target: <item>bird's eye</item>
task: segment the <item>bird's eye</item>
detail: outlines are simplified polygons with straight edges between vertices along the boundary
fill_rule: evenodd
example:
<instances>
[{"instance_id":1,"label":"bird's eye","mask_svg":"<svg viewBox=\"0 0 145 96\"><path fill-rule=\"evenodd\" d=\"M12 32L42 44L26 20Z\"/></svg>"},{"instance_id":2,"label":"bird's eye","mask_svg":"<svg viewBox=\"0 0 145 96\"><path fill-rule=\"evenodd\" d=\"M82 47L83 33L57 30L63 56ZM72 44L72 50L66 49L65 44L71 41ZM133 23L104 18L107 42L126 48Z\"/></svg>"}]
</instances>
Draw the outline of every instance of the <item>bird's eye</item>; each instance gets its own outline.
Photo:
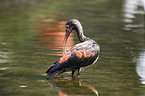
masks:
<instances>
[{"instance_id":1,"label":"bird's eye","mask_svg":"<svg viewBox=\"0 0 145 96\"><path fill-rule=\"evenodd\" d=\"M66 28L69 28L69 25L66 25Z\"/></svg>"}]
</instances>

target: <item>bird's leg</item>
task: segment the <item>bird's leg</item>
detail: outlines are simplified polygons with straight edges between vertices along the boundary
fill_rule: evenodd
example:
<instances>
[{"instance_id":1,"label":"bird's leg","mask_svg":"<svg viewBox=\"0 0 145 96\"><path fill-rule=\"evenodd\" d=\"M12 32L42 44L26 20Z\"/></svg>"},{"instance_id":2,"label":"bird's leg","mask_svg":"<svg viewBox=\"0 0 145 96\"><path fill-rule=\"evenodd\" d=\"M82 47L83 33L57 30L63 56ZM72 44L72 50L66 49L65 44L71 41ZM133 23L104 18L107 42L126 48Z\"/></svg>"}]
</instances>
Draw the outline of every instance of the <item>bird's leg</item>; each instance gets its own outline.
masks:
<instances>
[{"instance_id":1,"label":"bird's leg","mask_svg":"<svg viewBox=\"0 0 145 96\"><path fill-rule=\"evenodd\" d=\"M74 77L75 70L72 70L72 77Z\"/></svg>"},{"instance_id":2,"label":"bird's leg","mask_svg":"<svg viewBox=\"0 0 145 96\"><path fill-rule=\"evenodd\" d=\"M82 71L83 68L79 68L78 70L77 77L79 76L81 71Z\"/></svg>"}]
</instances>

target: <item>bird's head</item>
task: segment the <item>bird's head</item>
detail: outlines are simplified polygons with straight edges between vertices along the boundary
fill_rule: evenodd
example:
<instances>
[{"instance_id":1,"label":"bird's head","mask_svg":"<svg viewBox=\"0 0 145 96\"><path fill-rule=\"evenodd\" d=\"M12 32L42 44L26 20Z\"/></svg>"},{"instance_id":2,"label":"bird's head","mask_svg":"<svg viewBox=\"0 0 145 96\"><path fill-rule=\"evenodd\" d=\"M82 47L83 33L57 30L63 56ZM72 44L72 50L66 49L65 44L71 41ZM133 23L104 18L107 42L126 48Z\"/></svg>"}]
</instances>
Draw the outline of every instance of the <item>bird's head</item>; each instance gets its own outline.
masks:
<instances>
[{"instance_id":1,"label":"bird's head","mask_svg":"<svg viewBox=\"0 0 145 96\"><path fill-rule=\"evenodd\" d=\"M80 22L76 19L73 19L69 20L66 24L66 32L70 34L73 30L77 31L75 32L82 31L82 26Z\"/></svg>"},{"instance_id":2,"label":"bird's head","mask_svg":"<svg viewBox=\"0 0 145 96\"><path fill-rule=\"evenodd\" d=\"M82 34L83 32L83 30L80 22L76 19L72 19L68 21L67 20L66 27L66 32L63 43L63 52L64 50L66 53L66 49L65 48L67 40L71 32L74 30L79 34Z\"/></svg>"},{"instance_id":3,"label":"bird's head","mask_svg":"<svg viewBox=\"0 0 145 96\"><path fill-rule=\"evenodd\" d=\"M74 30L79 34L83 32L82 26L80 22L76 19L72 19L68 21L67 20L66 27L66 32L64 40L65 38L66 42L71 32Z\"/></svg>"}]
</instances>

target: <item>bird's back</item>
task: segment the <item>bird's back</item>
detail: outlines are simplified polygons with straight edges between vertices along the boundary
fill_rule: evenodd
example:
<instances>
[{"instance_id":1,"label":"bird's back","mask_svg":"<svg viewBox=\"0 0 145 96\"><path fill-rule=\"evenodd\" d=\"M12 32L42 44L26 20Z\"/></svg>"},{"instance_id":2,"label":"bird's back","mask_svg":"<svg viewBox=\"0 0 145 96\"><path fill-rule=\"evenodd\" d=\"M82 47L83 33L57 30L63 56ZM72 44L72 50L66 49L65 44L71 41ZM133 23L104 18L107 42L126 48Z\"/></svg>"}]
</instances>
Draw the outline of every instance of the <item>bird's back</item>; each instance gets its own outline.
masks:
<instances>
[{"instance_id":1,"label":"bird's back","mask_svg":"<svg viewBox=\"0 0 145 96\"><path fill-rule=\"evenodd\" d=\"M100 48L100 47L94 40L90 39L89 39L85 41L76 45L67 51L63 57L62 57L56 62L49 67L46 73L48 73L49 76L55 75L55 74L63 72L74 69L78 69L79 68L88 66L96 62L99 56Z\"/></svg>"}]
</instances>

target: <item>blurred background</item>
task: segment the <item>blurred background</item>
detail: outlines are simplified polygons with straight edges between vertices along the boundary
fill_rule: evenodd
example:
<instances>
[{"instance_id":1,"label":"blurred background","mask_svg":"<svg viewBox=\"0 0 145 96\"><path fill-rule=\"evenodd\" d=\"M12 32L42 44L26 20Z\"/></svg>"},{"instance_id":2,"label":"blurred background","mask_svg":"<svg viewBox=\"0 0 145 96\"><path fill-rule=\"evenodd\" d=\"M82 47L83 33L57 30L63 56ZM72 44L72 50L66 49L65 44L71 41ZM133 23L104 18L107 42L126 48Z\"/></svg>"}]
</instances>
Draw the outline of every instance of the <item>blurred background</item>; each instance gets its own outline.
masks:
<instances>
[{"instance_id":1,"label":"blurred background","mask_svg":"<svg viewBox=\"0 0 145 96\"><path fill-rule=\"evenodd\" d=\"M0 3L0 95L3 96L53 96L97 96L98 94L102 96L145 96L145 34L144 27L145 15L143 5L140 0L1 0ZM81 74L79 80L72 80L69 78L70 76L63 74L64 78L60 79L56 79L48 80L45 72L48 67L62 56L62 47L65 31L65 24L68 20L74 18L78 19L82 24L84 30L84 34L88 37L95 40L101 46L101 50L100 57L97 63L90 67L84 70ZM79 42L75 32L72 32L67 43L67 47L68 49Z\"/></svg>"}]
</instances>

